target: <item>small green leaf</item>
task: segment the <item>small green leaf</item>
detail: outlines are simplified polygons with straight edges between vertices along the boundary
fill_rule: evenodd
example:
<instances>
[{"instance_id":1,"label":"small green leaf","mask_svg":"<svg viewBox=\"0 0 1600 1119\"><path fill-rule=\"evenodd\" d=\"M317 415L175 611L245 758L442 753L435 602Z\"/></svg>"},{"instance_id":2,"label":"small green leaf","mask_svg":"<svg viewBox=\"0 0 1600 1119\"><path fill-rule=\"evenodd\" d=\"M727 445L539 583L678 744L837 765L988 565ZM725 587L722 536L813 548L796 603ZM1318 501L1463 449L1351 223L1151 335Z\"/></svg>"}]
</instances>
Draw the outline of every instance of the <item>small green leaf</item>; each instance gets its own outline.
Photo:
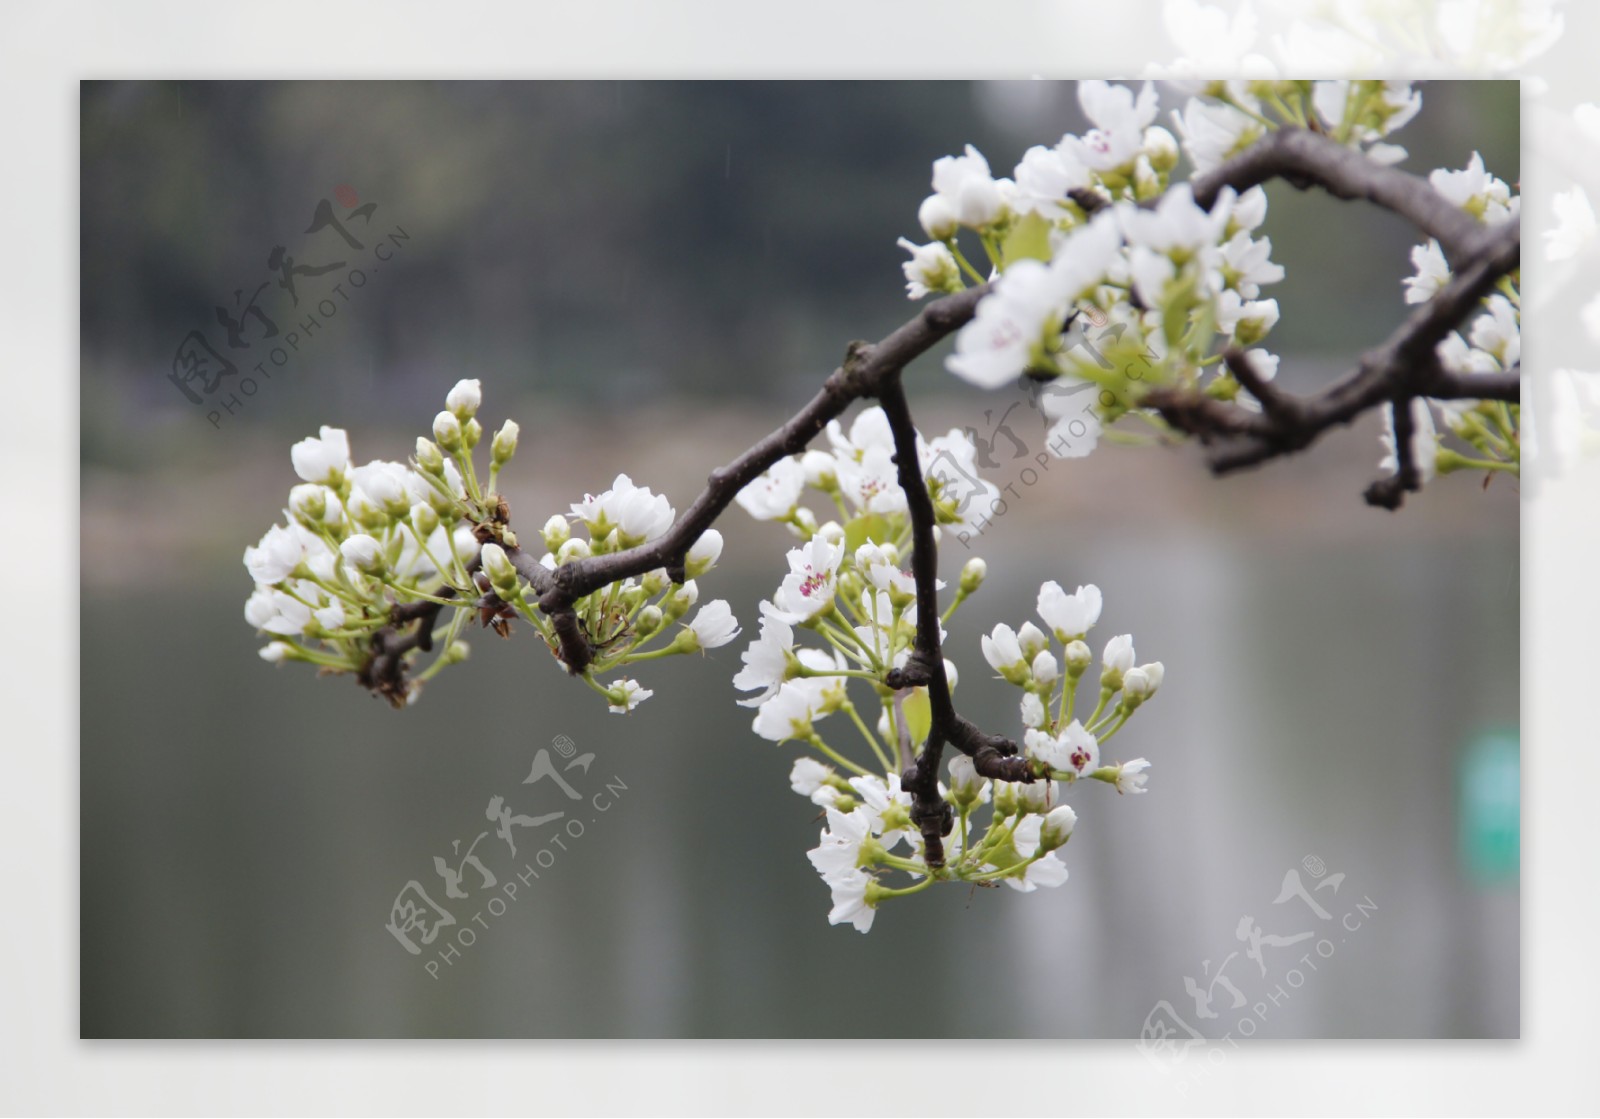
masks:
<instances>
[{"instance_id":1,"label":"small green leaf","mask_svg":"<svg viewBox=\"0 0 1600 1119\"><path fill-rule=\"evenodd\" d=\"M913 744L919 744L925 741L930 730L932 721L931 704L926 688L916 688L903 702L902 707Z\"/></svg>"}]
</instances>

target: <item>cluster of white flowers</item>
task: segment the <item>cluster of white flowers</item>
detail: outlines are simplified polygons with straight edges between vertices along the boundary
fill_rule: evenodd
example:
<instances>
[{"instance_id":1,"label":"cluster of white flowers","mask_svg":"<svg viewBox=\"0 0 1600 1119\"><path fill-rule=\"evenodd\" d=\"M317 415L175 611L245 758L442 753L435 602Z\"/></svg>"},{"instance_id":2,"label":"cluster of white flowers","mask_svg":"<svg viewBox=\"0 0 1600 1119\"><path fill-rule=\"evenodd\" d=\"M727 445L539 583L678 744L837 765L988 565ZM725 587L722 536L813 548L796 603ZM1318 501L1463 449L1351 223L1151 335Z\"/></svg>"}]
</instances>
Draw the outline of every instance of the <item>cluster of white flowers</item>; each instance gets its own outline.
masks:
<instances>
[{"instance_id":1,"label":"cluster of white flowers","mask_svg":"<svg viewBox=\"0 0 1600 1119\"><path fill-rule=\"evenodd\" d=\"M1412 400L1413 435L1412 456L1424 481L1436 474L1468 469L1519 475L1521 458L1520 406L1499 401L1433 400ZM1469 375L1509 372L1520 364L1520 270L1503 279L1463 331L1451 331L1437 348L1438 359L1448 371ZM1487 171L1480 154L1475 151L1464 170L1440 169L1431 172L1429 181L1440 194L1487 225L1496 225L1518 218L1522 198L1506 183ZM1404 281L1404 299L1409 304L1422 304L1433 298L1451 279L1451 269L1438 242L1431 239L1410 251L1414 274ZM1381 468L1392 472L1398 469L1392 408L1385 409ZM1445 434L1453 435L1466 446L1464 452L1443 444ZM1444 431L1439 431L1434 418L1435 411Z\"/></svg>"},{"instance_id":2,"label":"cluster of white flowers","mask_svg":"<svg viewBox=\"0 0 1600 1119\"><path fill-rule=\"evenodd\" d=\"M1235 0L1225 7L1194 0L1164 0L1163 13L1166 31L1182 55L1167 65L1151 68L1159 76L1178 78L1237 72L1265 78L1285 72L1404 73L1419 76L1477 76L1514 70L1558 41L1563 31L1562 0L1387 0L1383 3L1307 3L1303 0Z\"/></svg>"},{"instance_id":3,"label":"cluster of white flowers","mask_svg":"<svg viewBox=\"0 0 1600 1119\"><path fill-rule=\"evenodd\" d=\"M423 685L445 666L467 659L468 646L458 638L474 613L505 635L509 619L520 616L535 626L553 650L560 646L551 622L529 598L527 576L512 557L523 555L496 492L497 476L516 451L520 428L509 419L491 441L488 480L480 484L473 453L484 434L476 416L483 400L479 380L461 380L450 390L428 438L419 437L410 463L379 461L353 466L346 431L327 427L291 448L292 465L303 483L290 490L285 525L274 525L243 557L256 588L244 608L248 623L275 638L260 651L269 662L304 661L335 672L362 672L375 658L374 640L384 628L416 617L415 604L431 603L450 611L449 619L429 635L438 652L431 664L413 675L399 674L397 690L385 692L396 705L415 701ZM573 604L597 654L583 676L615 712L626 713L653 693L627 677L602 685L594 675L626 664L726 645L741 632L726 601L709 601L673 633L672 628L698 602L696 579L714 567L723 548L720 533L708 529L686 555L686 582L674 586L664 569L610 584ZM611 489L570 506L585 535L574 537L568 516L552 516L541 532L546 551L538 561L545 569L655 540L671 527L675 513L665 498L619 474Z\"/></svg>"},{"instance_id":4,"label":"cluster of white flowers","mask_svg":"<svg viewBox=\"0 0 1600 1119\"><path fill-rule=\"evenodd\" d=\"M1001 675L1027 688L1023 720L1033 783L993 781L978 775L969 757L953 757L942 793L955 814L942 865L930 869L899 772L927 739L933 715L925 686L893 691L884 682L889 670L906 665L916 643L918 591L910 570L911 523L895 471L893 437L881 407L864 409L849 426L829 425L831 449L780 461L738 494L738 503L758 519L782 522L803 540L788 552L788 572L769 600L760 602L760 635L745 649L734 684L755 711L753 731L773 743L797 742L810 751L792 764L791 788L825 810L827 825L809 858L833 894L829 922L868 931L883 900L922 891L936 881L1003 883L1024 892L1065 882L1068 870L1055 853L1069 838L1077 817L1060 799L1062 789L1083 778L1102 780L1126 792L1143 792L1146 761L1101 765L1098 749L1161 684L1161 664L1135 667L1129 638L1112 639L1101 675L1101 702L1086 724L1069 718L1072 694L1090 659L1082 639L1101 613L1099 591L1088 586L1069 597L1053 582L1040 589L1040 613L1060 639L1067 670L1059 671L1045 635L1030 624L1019 635L1002 625L982 641L985 656ZM977 475L974 447L958 430L930 441L918 437L919 460L942 524L963 524L963 510L940 466L949 465L968 493L994 489ZM987 564L976 556L967 562L939 630L985 579ZM865 752L858 763L843 744L824 737L823 719L842 713ZM804 502L809 489L832 501L837 518L821 523ZM858 709L850 686L871 691L876 710ZM955 664L944 662L951 688L959 682ZM904 886L885 881L895 871L911 876ZM981 829L975 812L991 806Z\"/></svg>"},{"instance_id":5,"label":"cluster of white flowers","mask_svg":"<svg viewBox=\"0 0 1600 1119\"><path fill-rule=\"evenodd\" d=\"M934 163L933 192L918 213L931 244L902 243L912 254L904 269L911 297L958 290L987 278L964 254L958 239L963 229L975 235L997 284L956 338L949 371L983 388L998 388L1024 374L1098 386L1089 440L1065 435L1085 419L1079 412L1059 416L1048 445L1056 455L1080 455L1092 448L1100 427L1137 408L1144 391L1159 384L1203 385L1214 396L1254 405L1218 360L1223 347L1245 348L1263 378L1274 376L1278 358L1258 346L1279 319L1277 301L1262 297L1262 287L1283 280L1285 270L1271 260L1271 240L1255 236L1268 209L1265 191L1224 192L1208 210L1197 205L1186 183L1168 189L1180 148L1172 133L1154 122L1159 110L1155 88L1148 82L1139 90L1089 80L1078 84L1081 105L1094 127L1085 136L1065 135L1055 146L1030 148L1009 179L993 179L985 158L973 148ZM1260 91L1277 105L1292 97L1332 109L1335 99L1388 106L1403 93L1386 86L1370 96L1361 83L1280 83L1293 92ZM1350 142L1357 146L1408 119L1421 101L1405 87L1405 99L1380 120L1376 108L1351 113ZM1204 101L1196 97L1176 121L1196 159L1211 141L1201 136ZM1222 84L1212 92L1234 97ZM1217 101L1230 114L1244 112ZM1046 396L1051 403L1071 393Z\"/></svg>"},{"instance_id":6,"label":"cluster of white flowers","mask_svg":"<svg viewBox=\"0 0 1600 1119\"><path fill-rule=\"evenodd\" d=\"M736 686L762 693L742 703L762 705L755 724L757 732L776 741L798 738L824 757L798 757L789 775L792 790L824 809L827 824L809 858L833 894L829 922L868 931L883 900L918 892L939 881L1004 884L1023 892L1062 884L1069 873L1055 852L1069 840L1077 815L1061 798L1079 780L1099 780L1124 793L1143 793L1149 764L1143 757L1120 763L1103 762L1101 748L1160 687L1165 672L1159 661L1137 666L1130 636L1113 637L1104 650L1099 678L1099 702L1085 721L1076 717L1076 691L1093 658L1084 639L1101 614L1101 592L1091 584L1069 595L1052 581L1039 588L1038 613L1061 648L1058 659L1050 636L1030 622L1017 631L1000 624L980 642L985 658L1001 677L1023 689L1022 719L1031 783L998 781L979 775L970 757L952 756L940 793L952 809L955 825L946 840L945 863L929 870L909 798L891 761L899 741L910 751L929 730L926 698L916 693L889 702L880 686L884 707L875 732L857 712L845 691L852 675L875 678L912 640L909 632L883 649L860 645L854 657L844 652L845 625L816 630L836 646L834 654L795 646L794 631L769 607L760 640L751 646ZM847 710L879 771L857 764L817 733L817 718ZM982 581L982 561L969 561L957 601ZM885 880L896 871L910 876L910 883L894 887ZM872 569L871 558L855 566Z\"/></svg>"}]
</instances>

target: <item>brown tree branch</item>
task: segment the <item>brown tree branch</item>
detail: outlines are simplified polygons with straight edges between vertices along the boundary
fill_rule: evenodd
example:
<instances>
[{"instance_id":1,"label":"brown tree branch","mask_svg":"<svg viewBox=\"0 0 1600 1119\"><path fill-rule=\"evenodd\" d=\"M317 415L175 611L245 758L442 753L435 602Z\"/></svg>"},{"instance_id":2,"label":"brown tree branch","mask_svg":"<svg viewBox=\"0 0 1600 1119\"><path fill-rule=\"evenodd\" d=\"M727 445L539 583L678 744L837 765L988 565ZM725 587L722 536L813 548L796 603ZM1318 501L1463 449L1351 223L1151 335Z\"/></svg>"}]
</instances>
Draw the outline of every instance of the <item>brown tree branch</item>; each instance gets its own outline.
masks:
<instances>
[{"instance_id":1,"label":"brown tree branch","mask_svg":"<svg viewBox=\"0 0 1600 1119\"><path fill-rule=\"evenodd\" d=\"M1208 462L1214 474L1222 475L1305 449L1331 427L1348 424L1367 410L1390 402L1410 422L1408 402L1414 398L1519 400L1520 380L1517 371L1493 375L1459 374L1444 369L1437 358L1436 345L1479 310L1482 299L1520 263L1520 226L1514 220L1484 229L1482 243L1435 296L1417 308L1381 345L1366 353L1352 372L1315 397L1295 397L1262 380L1237 350L1224 355L1231 373L1263 406L1259 414L1187 390L1157 389L1145 395L1142 403L1155 409L1173 426L1214 448ZM1400 493L1417 486L1380 484L1367 490L1369 502L1396 509Z\"/></svg>"},{"instance_id":2,"label":"brown tree branch","mask_svg":"<svg viewBox=\"0 0 1600 1119\"><path fill-rule=\"evenodd\" d=\"M1425 234L1438 240L1452 266L1474 254L1485 239L1486 226L1439 194L1426 179L1381 163L1324 135L1302 128L1280 128L1271 132L1244 151L1191 181L1195 202L1209 211L1224 187L1232 187L1237 193L1276 178L1302 189L1314 185L1339 199L1364 199L1404 217Z\"/></svg>"}]
</instances>

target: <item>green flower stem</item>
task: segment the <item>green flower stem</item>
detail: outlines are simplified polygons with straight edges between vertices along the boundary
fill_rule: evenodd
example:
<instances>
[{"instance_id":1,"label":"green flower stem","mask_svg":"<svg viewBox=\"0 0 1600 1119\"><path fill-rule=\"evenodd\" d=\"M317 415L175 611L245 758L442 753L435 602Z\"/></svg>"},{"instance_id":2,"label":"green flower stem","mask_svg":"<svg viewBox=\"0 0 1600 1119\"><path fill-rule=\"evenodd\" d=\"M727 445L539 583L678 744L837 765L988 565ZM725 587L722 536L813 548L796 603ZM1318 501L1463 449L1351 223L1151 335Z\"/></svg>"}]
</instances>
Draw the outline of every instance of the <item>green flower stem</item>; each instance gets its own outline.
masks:
<instances>
[{"instance_id":1,"label":"green flower stem","mask_svg":"<svg viewBox=\"0 0 1600 1119\"><path fill-rule=\"evenodd\" d=\"M910 886L901 888L892 888L879 886L874 883L874 887L871 892L874 899L897 897L905 896L919 892L933 883L934 879L930 877L924 877L922 881Z\"/></svg>"},{"instance_id":2,"label":"green flower stem","mask_svg":"<svg viewBox=\"0 0 1600 1119\"><path fill-rule=\"evenodd\" d=\"M805 739L808 743L842 768L847 769L860 776L873 776L868 770L841 755L826 744L816 732L812 731Z\"/></svg>"},{"instance_id":3,"label":"green flower stem","mask_svg":"<svg viewBox=\"0 0 1600 1119\"><path fill-rule=\"evenodd\" d=\"M862 719L855 705L847 700L842 706L871 748L877 760L884 768L885 774L892 774L894 770L885 751L878 740L878 736L869 729Z\"/></svg>"},{"instance_id":4,"label":"green flower stem","mask_svg":"<svg viewBox=\"0 0 1600 1119\"><path fill-rule=\"evenodd\" d=\"M981 286L987 282L986 278L970 263L961 251L955 237L953 235L946 243L960 267L976 284Z\"/></svg>"}]
</instances>

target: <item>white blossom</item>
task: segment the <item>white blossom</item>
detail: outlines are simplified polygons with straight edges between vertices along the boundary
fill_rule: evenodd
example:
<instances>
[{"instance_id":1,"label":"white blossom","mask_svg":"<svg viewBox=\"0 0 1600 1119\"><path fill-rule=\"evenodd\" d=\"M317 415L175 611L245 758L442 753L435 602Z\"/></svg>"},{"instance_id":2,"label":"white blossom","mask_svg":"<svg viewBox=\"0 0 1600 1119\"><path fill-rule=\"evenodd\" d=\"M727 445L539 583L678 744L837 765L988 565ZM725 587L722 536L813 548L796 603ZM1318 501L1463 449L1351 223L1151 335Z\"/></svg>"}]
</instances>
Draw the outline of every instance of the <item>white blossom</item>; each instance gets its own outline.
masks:
<instances>
[{"instance_id":1,"label":"white blossom","mask_svg":"<svg viewBox=\"0 0 1600 1119\"><path fill-rule=\"evenodd\" d=\"M653 690L643 688L632 678L625 678L608 686L608 711L615 713L630 713L638 704L654 695Z\"/></svg>"},{"instance_id":2,"label":"white blossom","mask_svg":"<svg viewBox=\"0 0 1600 1119\"><path fill-rule=\"evenodd\" d=\"M1039 617L1051 628L1058 640L1065 642L1084 636L1099 620L1103 603L1102 592L1093 584L1081 585L1069 596L1056 581L1050 581L1041 585L1036 602Z\"/></svg>"},{"instance_id":3,"label":"white blossom","mask_svg":"<svg viewBox=\"0 0 1600 1119\"><path fill-rule=\"evenodd\" d=\"M448 393L446 399L446 407L462 422L472 418L481 406L482 400L481 383L479 379L462 379L457 382Z\"/></svg>"},{"instance_id":4,"label":"white blossom","mask_svg":"<svg viewBox=\"0 0 1600 1119\"><path fill-rule=\"evenodd\" d=\"M833 905L828 918L830 925L849 923L862 933L869 932L875 916L875 909L867 902L866 892L872 878L864 872L858 870L850 873L836 876L828 881L832 894Z\"/></svg>"},{"instance_id":5,"label":"white blossom","mask_svg":"<svg viewBox=\"0 0 1600 1119\"><path fill-rule=\"evenodd\" d=\"M1451 278L1451 272L1438 241L1430 238L1426 244L1416 246L1411 250L1410 258L1416 274L1404 280L1406 304L1426 303Z\"/></svg>"},{"instance_id":6,"label":"white blossom","mask_svg":"<svg viewBox=\"0 0 1600 1119\"><path fill-rule=\"evenodd\" d=\"M871 835L869 814L859 807L848 813L843 813L829 806L825 811L828 827L821 833L819 845L806 853L808 859L824 880L830 882L841 876L853 873L861 866L864 846Z\"/></svg>"},{"instance_id":7,"label":"white blossom","mask_svg":"<svg viewBox=\"0 0 1600 1119\"><path fill-rule=\"evenodd\" d=\"M905 238L900 238L897 243L911 254L911 259L903 263L902 268L906 281L908 299L921 299L930 294L959 290L961 284L958 265L948 246L939 240L919 246Z\"/></svg>"},{"instance_id":8,"label":"white blossom","mask_svg":"<svg viewBox=\"0 0 1600 1119\"><path fill-rule=\"evenodd\" d=\"M806 482L805 474L797 460L792 457L786 457L778 460L766 471L740 490L735 499L744 510L757 520L771 520L787 517L794 509L800 498Z\"/></svg>"},{"instance_id":9,"label":"white blossom","mask_svg":"<svg viewBox=\"0 0 1600 1119\"><path fill-rule=\"evenodd\" d=\"M1004 673L1009 670L1014 671L1025 668L1026 663L1021 646L1015 633L1008 625L999 622L990 635L984 635L980 641L984 657L995 670Z\"/></svg>"},{"instance_id":10,"label":"white blossom","mask_svg":"<svg viewBox=\"0 0 1600 1119\"><path fill-rule=\"evenodd\" d=\"M814 538L801 548L791 549L787 556L791 571L775 593L773 601L779 616L791 624L809 620L832 607L836 591L837 572L843 555L843 548Z\"/></svg>"},{"instance_id":11,"label":"white blossom","mask_svg":"<svg viewBox=\"0 0 1600 1119\"><path fill-rule=\"evenodd\" d=\"M263 536L256 546L245 548L243 563L257 584L275 584L288 577L304 558L305 552L301 537L293 531L274 524Z\"/></svg>"},{"instance_id":12,"label":"white blossom","mask_svg":"<svg viewBox=\"0 0 1600 1119\"><path fill-rule=\"evenodd\" d=\"M1145 787L1148 777L1149 762L1143 758L1138 758L1121 765L1118 769L1115 784L1119 793L1141 794L1147 791Z\"/></svg>"},{"instance_id":13,"label":"white blossom","mask_svg":"<svg viewBox=\"0 0 1600 1119\"><path fill-rule=\"evenodd\" d=\"M1081 165L1098 172L1124 170L1130 166L1142 150L1144 129L1153 122L1158 111L1158 97L1153 83L1145 82L1137 96L1127 87L1096 80L1086 80L1078 82L1078 96L1081 108L1095 126L1081 138L1069 135L1061 140L1058 150Z\"/></svg>"},{"instance_id":14,"label":"white blossom","mask_svg":"<svg viewBox=\"0 0 1600 1119\"><path fill-rule=\"evenodd\" d=\"M1075 719L1056 736L1041 730L1030 729L1025 732L1024 741L1026 754L1047 765L1053 770L1082 777L1098 768L1099 750L1097 739L1083 727L1080 721Z\"/></svg>"},{"instance_id":15,"label":"white blossom","mask_svg":"<svg viewBox=\"0 0 1600 1119\"><path fill-rule=\"evenodd\" d=\"M318 437L309 437L295 444L291 449L291 459L295 473L305 481L337 487L350 467L350 453L347 433L341 429L322 426Z\"/></svg>"},{"instance_id":16,"label":"white blossom","mask_svg":"<svg viewBox=\"0 0 1600 1119\"><path fill-rule=\"evenodd\" d=\"M1558 223L1556 227L1544 232L1546 258L1551 261L1573 259L1595 235L1597 230L1596 217L1582 185L1575 185L1570 190L1556 192L1552 198L1552 208Z\"/></svg>"},{"instance_id":17,"label":"white blossom","mask_svg":"<svg viewBox=\"0 0 1600 1119\"><path fill-rule=\"evenodd\" d=\"M776 693L761 702L752 726L756 734L771 741L778 742L807 737L812 731L811 725L814 713L813 705L817 695L813 689L802 686L803 681L789 681L781 684Z\"/></svg>"},{"instance_id":18,"label":"white blossom","mask_svg":"<svg viewBox=\"0 0 1600 1119\"><path fill-rule=\"evenodd\" d=\"M728 603L724 600L716 599L699 608L693 620L687 626L687 631L693 635L697 647L701 649L717 648L732 641L741 631Z\"/></svg>"},{"instance_id":19,"label":"white blossom","mask_svg":"<svg viewBox=\"0 0 1600 1119\"><path fill-rule=\"evenodd\" d=\"M987 161L977 149L968 144L963 155L942 157L933 164L932 185L935 193L944 201L959 223L974 229L983 229L995 221L1004 210L1002 194L991 174Z\"/></svg>"},{"instance_id":20,"label":"white blossom","mask_svg":"<svg viewBox=\"0 0 1600 1119\"><path fill-rule=\"evenodd\" d=\"M1120 672L1125 672L1134 665L1135 653L1131 635L1123 634L1110 639L1104 649L1102 657L1102 664L1105 669Z\"/></svg>"},{"instance_id":21,"label":"white blossom","mask_svg":"<svg viewBox=\"0 0 1600 1119\"><path fill-rule=\"evenodd\" d=\"M1464 170L1437 169L1429 175L1429 183L1451 203L1492 224L1506 221L1518 211L1520 201L1512 197L1508 185L1487 171L1480 153L1475 151Z\"/></svg>"},{"instance_id":22,"label":"white blossom","mask_svg":"<svg viewBox=\"0 0 1600 1119\"><path fill-rule=\"evenodd\" d=\"M748 646L741 656L744 667L733 679L734 686L741 691L761 690L759 695L739 700L741 706L758 707L774 695L787 677L794 644L794 635L791 626L779 616L770 603L761 602L762 615L760 636Z\"/></svg>"},{"instance_id":23,"label":"white blossom","mask_svg":"<svg viewBox=\"0 0 1600 1119\"><path fill-rule=\"evenodd\" d=\"M1196 174L1208 172L1227 159L1252 145L1265 134L1265 126L1256 119L1233 105L1191 97L1182 111L1174 111L1173 118Z\"/></svg>"}]
</instances>

